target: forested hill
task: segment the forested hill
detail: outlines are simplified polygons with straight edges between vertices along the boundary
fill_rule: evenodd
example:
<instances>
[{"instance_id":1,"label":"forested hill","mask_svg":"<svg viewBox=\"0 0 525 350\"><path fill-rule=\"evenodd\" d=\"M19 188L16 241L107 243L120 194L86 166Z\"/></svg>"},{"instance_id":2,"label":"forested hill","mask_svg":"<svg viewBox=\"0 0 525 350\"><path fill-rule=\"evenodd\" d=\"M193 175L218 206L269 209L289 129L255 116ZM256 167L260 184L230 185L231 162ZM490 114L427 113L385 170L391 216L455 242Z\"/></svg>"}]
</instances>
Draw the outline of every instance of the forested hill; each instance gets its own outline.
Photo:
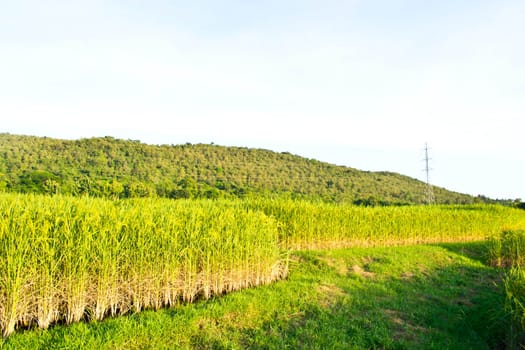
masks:
<instances>
[{"instance_id":1,"label":"forested hill","mask_svg":"<svg viewBox=\"0 0 525 350\"><path fill-rule=\"evenodd\" d=\"M421 203L425 202L425 183L396 173L360 171L352 168L334 165L285 153L278 153L266 150L204 144L166 145L148 145L136 141L115 139L111 137L83 139L74 141L37 137L0 134L0 191L50 193L115 197L121 198L155 196L174 198L203 197L211 198L279 193L296 197L319 198L327 201L348 202L359 204L400 204ZM471 196L448 191L441 188L433 188L437 203L470 203L480 199Z\"/></svg>"}]
</instances>

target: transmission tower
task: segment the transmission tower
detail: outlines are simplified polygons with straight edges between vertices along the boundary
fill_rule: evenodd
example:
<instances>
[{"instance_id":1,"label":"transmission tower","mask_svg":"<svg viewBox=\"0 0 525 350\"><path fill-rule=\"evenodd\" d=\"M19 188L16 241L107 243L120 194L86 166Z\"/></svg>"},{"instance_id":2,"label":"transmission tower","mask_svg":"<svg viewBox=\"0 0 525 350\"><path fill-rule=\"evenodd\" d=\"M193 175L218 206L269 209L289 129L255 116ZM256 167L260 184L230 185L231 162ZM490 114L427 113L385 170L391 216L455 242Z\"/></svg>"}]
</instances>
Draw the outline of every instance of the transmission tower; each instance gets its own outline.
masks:
<instances>
[{"instance_id":1,"label":"transmission tower","mask_svg":"<svg viewBox=\"0 0 525 350\"><path fill-rule=\"evenodd\" d=\"M433 204L435 201L434 193L433 191L433 187L430 183L430 176L429 176L431 168L429 166L429 160L432 158L429 158L428 151L429 149L427 143L425 143L425 149L424 147L425 155L425 159L424 157L425 164L425 168L424 170L426 174L426 188L425 193L426 201L428 205Z\"/></svg>"}]
</instances>

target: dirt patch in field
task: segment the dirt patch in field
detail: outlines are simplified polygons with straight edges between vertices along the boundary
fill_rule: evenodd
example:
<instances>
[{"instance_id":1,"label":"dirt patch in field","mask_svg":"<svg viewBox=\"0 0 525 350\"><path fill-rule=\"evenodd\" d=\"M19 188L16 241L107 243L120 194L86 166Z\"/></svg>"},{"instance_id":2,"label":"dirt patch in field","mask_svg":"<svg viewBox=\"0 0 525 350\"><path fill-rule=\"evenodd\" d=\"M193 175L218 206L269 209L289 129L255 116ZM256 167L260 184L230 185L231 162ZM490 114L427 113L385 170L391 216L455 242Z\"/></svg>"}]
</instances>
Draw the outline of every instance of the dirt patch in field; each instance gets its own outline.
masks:
<instances>
[{"instance_id":1,"label":"dirt patch in field","mask_svg":"<svg viewBox=\"0 0 525 350\"><path fill-rule=\"evenodd\" d=\"M363 257L362 259L363 263L367 265L372 263L378 261L378 259L370 256L366 256L368 257Z\"/></svg>"},{"instance_id":2,"label":"dirt patch in field","mask_svg":"<svg viewBox=\"0 0 525 350\"><path fill-rule=\"evenodd\" d=\"M375 275L375 273L368 271L364 269L360 266L356 264L354 264L351 269L353 273L368 278L374 277Z\"/></svg>"},{"instance_id":3,"label":"dirt patch in field","mask_svg":"<svg viewBox=\"0 0 525 350\"><path fill-rule=\"evenodd\" d=\"M343 297L347 293L342 289L334 284L322 283L317 288L317 292L323 295L319 303L323 307L328 308L334 305L339 298Z\"/></svg>"},{"instance_id":4,"label":"dirt patch in field","mask_svg":"<svg viewBox=\"0 0 525 350\"><path fill-rule=\"evenodd\" d=\"M401 279L410 279L414 277L416 275L412 272L404 272L400 275Z\"/></svg>"},{"instance_id":5,"label":"dirt patch in field","mask_svg":"<svg viewBox=\"0 0 525 350\"><path fill-rule=\"evenodd\" d=\"M421 326L412 324L403 318L403 315L398 311L386 309L382 312L384 312L393 325L393 329L392 334L394 339L398 340L402 339L407 340L414 340L418 338L417 334L428 333L427 329Z\"/></svg>"},{"instance_id":6,"label":"dirt patch in field","mask_svg":"<svg viewBox=\"0 0 525 350\"><path fill-rule=\"evenodd\" d=\"M326 263L329 267L334 268L338 275L343 276L347 276L349 271L348 267L346 263L343 259L325 258L321 258L322 261Z\"/></svg>"}]
</instances>

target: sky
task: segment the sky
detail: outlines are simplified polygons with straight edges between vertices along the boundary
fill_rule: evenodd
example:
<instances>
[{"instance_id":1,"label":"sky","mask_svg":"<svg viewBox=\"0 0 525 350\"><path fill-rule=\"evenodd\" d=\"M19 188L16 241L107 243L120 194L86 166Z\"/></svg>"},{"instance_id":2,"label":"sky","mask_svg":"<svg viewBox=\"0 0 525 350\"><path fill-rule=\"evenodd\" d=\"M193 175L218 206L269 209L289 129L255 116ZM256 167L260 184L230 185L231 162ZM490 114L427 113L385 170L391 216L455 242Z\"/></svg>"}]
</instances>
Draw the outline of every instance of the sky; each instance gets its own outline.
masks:
<instances>
[{"instance_id":1,"label":"sky","mask_svg":"<svg viewBox=\"0 0 525 350\"><path fill-rule=\"evenodd\" d=\"M424 147L428 142L432 184L458 192L508 199L525 198L525 136L525 2L521 0L318 0L214 1L122 0L16 0L0 4L0 132L71 139L99 136L138 140L151 144L212 143L223 145L264 148L369 171L391 171L425 180Z\"/></svg>"}]
</instances>

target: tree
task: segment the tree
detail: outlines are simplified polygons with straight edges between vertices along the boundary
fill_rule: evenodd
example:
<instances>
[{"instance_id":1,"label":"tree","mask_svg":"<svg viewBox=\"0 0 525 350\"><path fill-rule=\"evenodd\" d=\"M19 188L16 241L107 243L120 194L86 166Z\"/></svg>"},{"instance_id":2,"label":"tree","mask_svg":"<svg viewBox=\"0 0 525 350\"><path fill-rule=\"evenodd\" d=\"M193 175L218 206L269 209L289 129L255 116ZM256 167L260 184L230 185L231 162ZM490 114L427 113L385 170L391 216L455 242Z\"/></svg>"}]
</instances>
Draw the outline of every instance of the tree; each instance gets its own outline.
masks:
<instances>
[{"instance_id":1,"label":"tree","mask_svg":"<svg viewBox=\"0 0 525 350\"><path fill-rule=\"evenodd\" d=\"M105 197L119 198L123 196L124 195L124 191L125 189L123 184L118 181L114 179L104 183L104 188L103 192Z\"/></svg>"},{"instance_id":2,"label":"tree","mask_svg":"<svg viewBox=\"0 0 525 350\"><path fill-rule=\"evenodd\" d=\"M126 197L130 198L141 197L154 197L156 194L155 189L151 186L147 184L140 182L133 182L124 186L124 192L126 196Z\"/></svg>"},{"instance_id":3,"label":"tree","mask_svg":"<svg viewBox=\"0 0 525 350\"><path fill-rule=\"evenodd\" d=\"M8 187L8 180L6 176L2 173L0 173L0 192L6 191Z\"/></svg>"},{"instance_id":4,"label":"tree","mask_svg":"<svg viewBox=\"0 0 525 350\"><path fill-rule=\"evenodd\" d=\"M29 193L50 193L50 191L55 194L60 186L58 182L59 178L53 174L49 172L41 170L35 170L33 171L26 172L20 176L19 181L18 189L22 192Z\"/></svg>"}]
</instances>

